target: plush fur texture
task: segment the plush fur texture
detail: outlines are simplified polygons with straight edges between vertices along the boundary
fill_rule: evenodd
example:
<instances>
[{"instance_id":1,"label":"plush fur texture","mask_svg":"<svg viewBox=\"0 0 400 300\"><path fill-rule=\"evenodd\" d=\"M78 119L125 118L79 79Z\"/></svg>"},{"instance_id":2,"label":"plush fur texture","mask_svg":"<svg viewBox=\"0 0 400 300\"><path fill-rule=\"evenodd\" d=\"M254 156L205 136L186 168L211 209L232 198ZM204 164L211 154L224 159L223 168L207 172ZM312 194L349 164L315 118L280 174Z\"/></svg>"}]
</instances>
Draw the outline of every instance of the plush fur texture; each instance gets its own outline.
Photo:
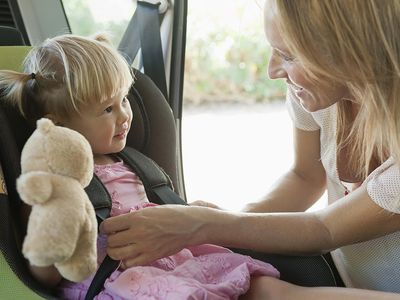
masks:
<instances>
[{"instance_id":1,"label":"plush fur texture","mask_svg":"<svg viewBox=\"0 0 400 300\"><path fill-rule=\"evenodd\" d=\"M97 232L97 222L94 209L84 189L91 181L93 174L93 155L88 141L79 133L64 127L56 126L48 119L43 118L37 122L37 128L25 144L21 156L21 175L17 181L17 189L22 200L33 207L29 219L27 233L23 245L23 253L33 266L49 266L54 264L64 278L78 283L94 273L97 267L97 252L96 248Z\"/></svg>"}]
</instances>

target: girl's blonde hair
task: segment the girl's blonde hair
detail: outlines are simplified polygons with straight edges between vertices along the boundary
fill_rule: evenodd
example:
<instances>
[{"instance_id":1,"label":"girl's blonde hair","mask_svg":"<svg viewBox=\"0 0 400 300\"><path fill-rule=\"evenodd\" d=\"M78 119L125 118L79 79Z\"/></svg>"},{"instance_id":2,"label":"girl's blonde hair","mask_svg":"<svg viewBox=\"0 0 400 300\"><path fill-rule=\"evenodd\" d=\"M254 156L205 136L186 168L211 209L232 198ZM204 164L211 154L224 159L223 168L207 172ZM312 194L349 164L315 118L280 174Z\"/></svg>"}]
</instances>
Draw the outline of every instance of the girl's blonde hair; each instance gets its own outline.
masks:
<instances>
[{"instance_id":1,"label":"girl's blonde hair","mask_svg":"<svg viewBox=\"0 0 400 300\"><path fill-rule=\"evenodd\" d=\"M0 70L0 85L4 90L3 95L10 101L18 106L22 114L29 120L33 121L47 114L52 114L57 117L64 118L69 116L73 113L78 113L81 105L89 105L94 102L102 102L121 92L126 94L133 82L133 76L128 64L118 51L112 47L105 36L99 34L93 38L89 38L72 35L64 35L45 40L40 46L33 48L28 54L23 63L24 73Z\"/></svg>"},{"instance_id":2,"label":"girl's blonde hair","mask_svg":"<svg viewBox=\"0 0 400 300\"><path fill-rule=\"evenodd\" d=\"M338 129L337 138L338 148L350 146L350 164L353 170L358 171L358 175L364 178L371 172L370 162L375 158L380 162L385 160L389 154L400 160L400 38L399 34L400 22L400 2L391 0L331 0L327 1L315 0L275 0L278 22L283 38L292 53L304 67L308 76L316 82L321 78L325 78L329 84L341 84L347 86L352 95L352 100L361 106L355 118L349 110L349 101L338 101Z\"/></svg>"}]
</instances>

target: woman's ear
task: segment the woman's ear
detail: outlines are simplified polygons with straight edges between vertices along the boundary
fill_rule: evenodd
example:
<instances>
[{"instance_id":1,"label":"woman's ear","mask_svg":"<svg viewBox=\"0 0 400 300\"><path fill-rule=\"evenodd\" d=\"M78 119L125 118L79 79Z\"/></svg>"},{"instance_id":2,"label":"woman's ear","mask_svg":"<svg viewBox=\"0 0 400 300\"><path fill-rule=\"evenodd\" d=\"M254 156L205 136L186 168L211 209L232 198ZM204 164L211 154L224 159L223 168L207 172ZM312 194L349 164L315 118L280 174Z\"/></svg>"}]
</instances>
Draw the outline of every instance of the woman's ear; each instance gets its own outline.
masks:
<instances>
[{"instance_id":1,"label":"woman's ear","mask_svg":"<svg viewBox=\"0 0 400 300\"><path fill-rule=\"evenodd\" d=\"M62 126L62 124L61 120L54 115L52 114L47 114L45 115L44 116L44 117L51 120L54 124L58 126Z\"/></svg>"}]
</instances>

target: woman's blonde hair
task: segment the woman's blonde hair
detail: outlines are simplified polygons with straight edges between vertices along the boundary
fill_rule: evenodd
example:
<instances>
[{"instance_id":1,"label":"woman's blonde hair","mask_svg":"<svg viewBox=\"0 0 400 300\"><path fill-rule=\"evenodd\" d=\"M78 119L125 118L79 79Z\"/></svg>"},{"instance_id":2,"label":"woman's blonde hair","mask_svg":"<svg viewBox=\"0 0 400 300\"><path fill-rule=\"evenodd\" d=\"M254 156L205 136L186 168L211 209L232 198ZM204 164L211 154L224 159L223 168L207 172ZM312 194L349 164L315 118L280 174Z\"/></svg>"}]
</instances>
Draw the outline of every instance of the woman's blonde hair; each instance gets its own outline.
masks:
<instances>
[{"instance_id":1,"label":"woman's blonde hair","mask_svg":"<svg viewBox=\"0 0 400 300\"><path fill-rule=\"evenodd\" d=\"M40 46L33 48L28 54L23 63L24 69L23 73L12 71L0 71L0 85L4 90L3 95L13 103L17 105L24 116L29 120L33 121L47 114L52 114L57 117L62 118L68 117L73 113L78 113L81 106L96 102L102 102L121 92L126 94L133 82L133 76L128 64L119 52L112 47L105 36L99 35L89 38L73 35L64 35L45 40Z\"/></svg>"},{"instance_id":2,"label":"woman's blonde hair","mask_svg":"<svg viewBox=\"0 0 400 300\"><path fill-rule=\"evenodd\" d=\"M399 161L400 157L400 37L399 33L400 23L400 2L391 0L331 0L327 1L315 0L275 0L278 22L283 38L292 53L301 63L310 77L317 82L319 78L325 78L332 84L338 83L347 86L354 102L360 105L356 118L349 110L349 101L338 101L338 132L337 139L338 147L350 146L350 164L353 170L358 171L358 175L364 178L371 172L370 162L375 158L381 163L390 153Z\"/></svg>"}]
</instances>

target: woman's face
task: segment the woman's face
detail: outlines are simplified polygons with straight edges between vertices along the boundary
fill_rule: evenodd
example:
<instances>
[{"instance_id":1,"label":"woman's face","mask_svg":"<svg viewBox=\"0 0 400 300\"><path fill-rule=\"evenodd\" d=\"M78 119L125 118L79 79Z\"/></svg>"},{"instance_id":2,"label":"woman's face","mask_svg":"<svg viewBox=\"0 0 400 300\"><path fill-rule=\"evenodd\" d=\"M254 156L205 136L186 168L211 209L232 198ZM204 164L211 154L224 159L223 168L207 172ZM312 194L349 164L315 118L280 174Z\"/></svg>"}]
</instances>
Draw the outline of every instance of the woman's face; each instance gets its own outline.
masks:
<instances>
[{"instance_id":1,"label":"woman's face","mask_svg":"<svg viewBox=\"0 0 400 300\"><path fill-rule=\"evenodd\" d=\"M326 108L349 95L348 90L344 85L335 85L321 79L322 84L312 83L307 76L305 71L299 60L290 53L282 38L275 20L275 14L271 8L271 1L266 1L264 15L265 29L266 37L272 48L272 53L268 67L268 74L271 79L285 79L288 86L297 97L300 103L307 111L312 112Z\"/></svg>"}]
</instances>

